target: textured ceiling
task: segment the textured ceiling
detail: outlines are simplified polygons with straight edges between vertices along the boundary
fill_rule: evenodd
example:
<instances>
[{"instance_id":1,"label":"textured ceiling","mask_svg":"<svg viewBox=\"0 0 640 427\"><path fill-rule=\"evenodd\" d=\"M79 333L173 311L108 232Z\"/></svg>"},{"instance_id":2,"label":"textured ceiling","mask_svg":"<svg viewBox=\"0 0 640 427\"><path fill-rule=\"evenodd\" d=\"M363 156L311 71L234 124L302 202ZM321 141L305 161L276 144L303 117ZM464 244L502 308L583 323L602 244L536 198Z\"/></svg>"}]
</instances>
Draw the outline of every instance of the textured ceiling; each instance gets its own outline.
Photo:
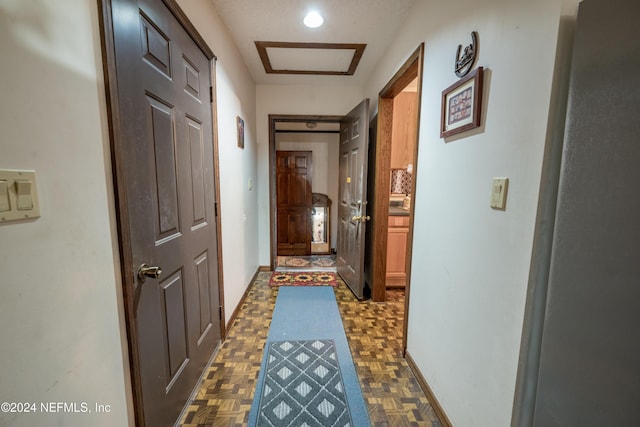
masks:
<instances>
[{"instance_id":1,"label":"textured ceiling","mask_svg":"<svg viewBox=\"0 0 640 427\"><path fill-rule=\"evenodd\" d=\"M372 69L406 18L409 10L415 0L211 0L231 33L256 83L263 84L362 84L370 74ZM256 47L255 41L285 42L367 44L354 76L270 74L266 73ZM301 55L299 50L295 52L277 51L278 60L290 67L303 70L318 68L318 59L313 50ZM307 12L312 9L318 11L324 18L324 25L315 29L309 29L303 25L302 21ZM321 65L326 69L332 69L331 59L328 55ZM336 57L336 61L343 61L338 66L343 68L345 59Z\"/></svg>"}]
</instances>

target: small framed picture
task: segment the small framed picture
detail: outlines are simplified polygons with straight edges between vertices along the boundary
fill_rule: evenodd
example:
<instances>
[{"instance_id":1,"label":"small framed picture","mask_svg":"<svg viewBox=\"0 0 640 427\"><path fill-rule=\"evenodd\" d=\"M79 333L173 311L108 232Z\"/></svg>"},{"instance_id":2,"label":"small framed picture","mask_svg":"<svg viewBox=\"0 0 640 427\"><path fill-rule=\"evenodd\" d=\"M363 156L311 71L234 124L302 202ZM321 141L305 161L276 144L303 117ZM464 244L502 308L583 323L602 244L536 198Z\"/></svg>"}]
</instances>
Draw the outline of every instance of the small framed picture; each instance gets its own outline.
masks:
<instances>
[{"instance_id":1,"label":"small framed picture","mask_svg":"<svg viewBox=\"0 0 640 427\"><path fill-rule=\"evenodd\" d=\"M244 149L244 120L239 116L237 116L237 144L239 148Z\"/></svg>"},{"instance_id":2,"label":"small framed picture","mask_svg":"<svg viewBox=\"0 0 640 427\"><path fill-rule=\"evenodd\" d=\"M480 126L483 84L483 68L479 67L443 91L442 96L441 129L440 136L444 138L461 133Z\"/></svg>"}]
</instances>

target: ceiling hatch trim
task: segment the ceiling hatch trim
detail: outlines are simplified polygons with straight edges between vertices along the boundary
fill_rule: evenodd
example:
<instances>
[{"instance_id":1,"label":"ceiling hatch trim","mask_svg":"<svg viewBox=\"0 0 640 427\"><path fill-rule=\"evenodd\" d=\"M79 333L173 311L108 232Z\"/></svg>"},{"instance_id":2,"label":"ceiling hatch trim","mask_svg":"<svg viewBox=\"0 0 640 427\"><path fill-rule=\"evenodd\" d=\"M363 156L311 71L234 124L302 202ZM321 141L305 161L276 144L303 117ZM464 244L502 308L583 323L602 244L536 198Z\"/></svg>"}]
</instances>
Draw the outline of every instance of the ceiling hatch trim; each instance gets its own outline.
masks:
<instances>
[{"instance_id":1,"label":"ceiling hatch trim","mask_svg":"<svg viewBox=\"0 0 640 427\"><path fill-rule=\"evenodd\" d=\"M335 43L315 43L293 42L254 41L266 73L271 74L326 75L333 75L346 76L354 74L367 45L363 44ZM273 53L275 49L280 49L285 53L289 53L293 55L303 53L307 53L306 57L309 58L308 49L317 49L319 54L326 54L328 59L323 65L322 69L315 68L301 61L295 69L292 67L274 68L272 64L272 59L269 55L270 49ZM347 51L352 51L352 56L348 66L344 66L344 54ZM336 63L331 63L332 52L337 53L336 58ZM345 52L338 52L343 49Z\"/></svg>"}]
</instances>

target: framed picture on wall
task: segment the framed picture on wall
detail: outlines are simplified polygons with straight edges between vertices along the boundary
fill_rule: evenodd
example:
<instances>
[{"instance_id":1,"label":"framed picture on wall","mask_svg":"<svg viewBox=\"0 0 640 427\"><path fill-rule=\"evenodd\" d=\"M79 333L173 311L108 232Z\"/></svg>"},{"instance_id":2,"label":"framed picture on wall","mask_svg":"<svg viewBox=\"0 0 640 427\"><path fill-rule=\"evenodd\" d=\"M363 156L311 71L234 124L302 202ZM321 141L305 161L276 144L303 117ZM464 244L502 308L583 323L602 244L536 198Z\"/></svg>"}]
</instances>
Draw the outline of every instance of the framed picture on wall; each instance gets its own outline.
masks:
<instances>
[{"instance_id":1,"label":"framed picture on wall","mask_svg":"<svg viewBox=\"0 0 640 427\"><path fill-rule=\"evenodd\" d=\"M440 136L443 138L458 134L480 126L481 114L483 84L483 68L479 67L446 89L442 93L441 129Z\"/></svg>"},{"instance_id":2,"label":"framed picture on wall","mask_svg":"<svg viewBox=\"0 0 640 427\"><path fill-rule=\"evenodd\" d=\"M237 116L237 144L239 148L243 149L244 147L244 120L239 116Z\"/></svg>"}]
</instances>

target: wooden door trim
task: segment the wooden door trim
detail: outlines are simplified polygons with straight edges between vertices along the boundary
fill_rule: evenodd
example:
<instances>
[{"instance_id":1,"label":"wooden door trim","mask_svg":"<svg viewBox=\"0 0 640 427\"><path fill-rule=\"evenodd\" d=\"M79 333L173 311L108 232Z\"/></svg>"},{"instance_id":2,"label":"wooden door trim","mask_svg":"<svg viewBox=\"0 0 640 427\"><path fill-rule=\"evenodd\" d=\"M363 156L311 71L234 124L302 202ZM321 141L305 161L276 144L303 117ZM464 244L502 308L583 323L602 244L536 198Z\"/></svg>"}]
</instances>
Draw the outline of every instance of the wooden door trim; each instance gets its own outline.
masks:
<instances>
[{"instance_id":1,"label":"wooden door trim","mask_svg":"<svg viewBox=\"0 0 640 427\"><path fill-rule=\"evenodd\" d=\"M178 21L200 49L210 61L217 59L217 58L204 39L200 34L184 12L177 3L176 0L161 0L164 4L171 12Z\"/></svg>"},{"instance_id":2,"label":"wooden door trim","mask_svg":"<svg viewBox=\"0 0 640 427\"><path fill-rule=\"evenodd\" d=\"M227 333L225 322L226 314L224 300L224 282L223 259L222 232L220 191L220 177L218 128L217 103L217 78L216 74L217 66L217 59L215 55L211 61L211 87L212 113L213 151L214 179L215 183L214 192L215 213L217 232L217 243L218 283L220 319L220 329L221 343L225 340Z\"/></svg>"},{"instance_id":3,"label":"wooden door trim","mask_svg":"<svg viewBox=\"0 0 640 427\"><path fill-rule=\"evenodd\" d=\"M132 244L129 232L130 228L129 213L126 184L125 161L123 150L124 139L122 135L122 125L118 91L118 85L112 11L113 0L97 0L101 16L99 20L102 57L110 150L119 251L120 271L121 275L126 333L135 424L139 426L145 426L138 345L139 340L135 320L135 307L136 299L134 273L127 267L133 264ZM218 229L217 235L219 290L222 318L220 324L222 340L225 336L224 323L224 299L222 275L221 228L219 196L219 169L217 119L216 108L212 104L212 129L215 185L217 210L216 221ZM175 0L161 0L211 63L211 89L215 99L215 63L216 57Z\"/></svg>"},{"instance_id":4,"label":"wooden door trim","mask_svg":"<svg viewBox=\"0 0 640 427\"><path fill-rule=\"evenodd\" d=\"M277 249L277 211L276 188L276 122L316 122L335 123L340 122L344 116L322 115L295 115L269 114L269 178L270 232L270 269L273 271L276 265Z\"/></svg>"},{"instance_id":5,"label":"wooden door trim","mask_svg":"<svg viewBox=\"0 0 640 427\"><path fill-rule=\"evenodd\" d=\"M131 240L129 233L125 230L130 230L129 211L127 201L127 191L125 183L124 158L122 147L122 126L120 118L118 88L115 55L115 45L113 29L112 6L112 0L98 0L102 15L100 21L103 70L105 82L105 88L112 171L119 248L124 310L128 349L128 360L130 368L131 386L135 421L136 425L144 425L144 417L138 347L138 335L135 326L135 299L133 275L126 266L132 265L133 259Z\"/></svg>"},{"instance_id":6,"label":"wooden door trim","mask_svg":"<svg viewBox=\"0 0 640 427\"><path fill-rule=\"evenodd\" d=\"M424 44L423 42L405 62L380 92L378 102L378 127L376 144L375 189L390 189L391 157L391 130L393 114L393 99L408 83L417 78L417 105L415 118L417 122L413 155L414 160L413 169L413 177L417 174L417 167L423 70ZM374 253L372 277L372 299L377 302L385 301L386 260L389 204L389 191L379 191L376 196L373 214L375 219L372 245L375 249ZM403 327L403 355L406 351L407 343L407 330L411 277L411 264L413 240L416 179L412 179L409 233L407 237L407 245L406 268L407 278L405 288L405 305Z\"/></svg>"}]
</instances>

